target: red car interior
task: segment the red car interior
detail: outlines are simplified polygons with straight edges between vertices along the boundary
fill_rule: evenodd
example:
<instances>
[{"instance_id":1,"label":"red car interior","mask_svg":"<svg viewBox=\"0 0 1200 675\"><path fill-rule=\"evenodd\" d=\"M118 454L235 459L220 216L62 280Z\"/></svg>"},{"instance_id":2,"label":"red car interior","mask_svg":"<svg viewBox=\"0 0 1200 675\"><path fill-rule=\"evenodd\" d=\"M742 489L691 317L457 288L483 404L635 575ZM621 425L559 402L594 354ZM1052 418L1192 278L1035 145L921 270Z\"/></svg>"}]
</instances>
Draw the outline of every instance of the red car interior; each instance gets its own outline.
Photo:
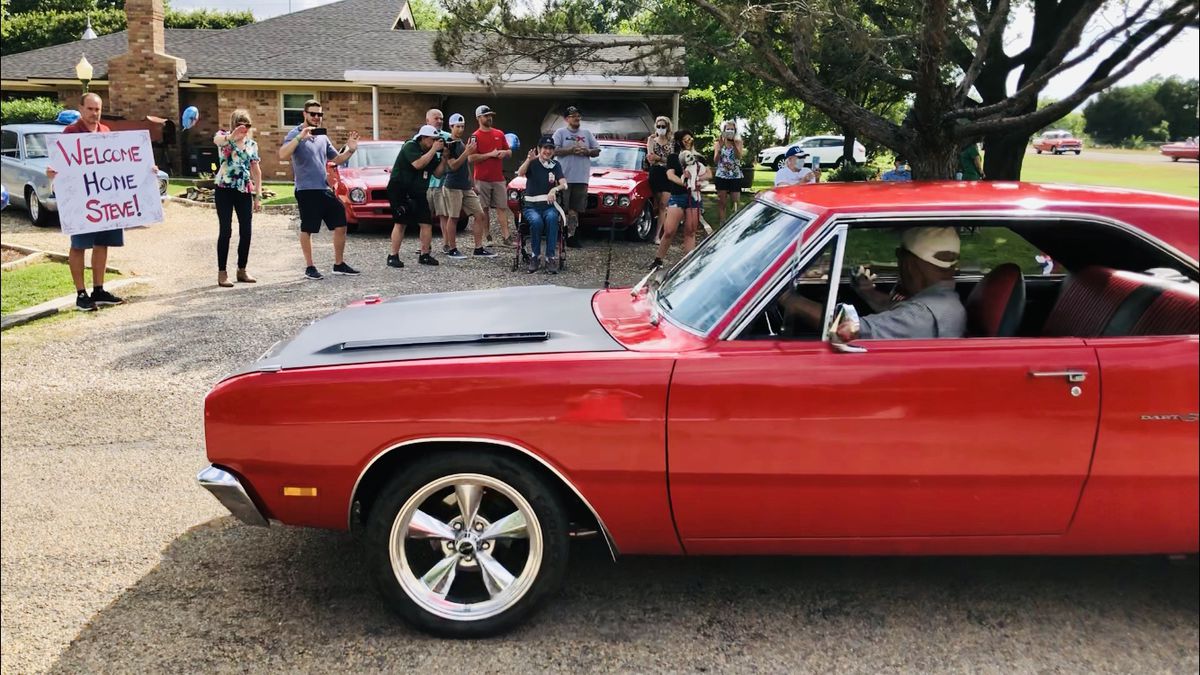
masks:
<instances>
[{"instance_id":1,"label":"red car interior","mask_svg":"<svg viewBox=\"0 0 1200 675\"><path fill-rule=\"evenodd\" d=\"M1049 337L1082 337L1121 336L1141 334L1187 334L1189 322L1195 333L1197 300L1196 291L1184 285L1142 274L1092 265L1068 276L1042 330L1042 335ZM1150 308L1156 305L1154 312L1150 314Z\"/></svg>"},{"instance_id":2,"label":"red car interior","mask_svg":"<svg viewBox=\"0 0 1200 675\"><path fill-rule=\"evenodd\" d=\"M1024 277L1018 265L1011 263L1004 263L991 271L977 284L966 299L965 306L967 312L968 334L974 337L1011 337L1016 335L1023 319L1026 298Z\"/></svg>"}]
</instances>

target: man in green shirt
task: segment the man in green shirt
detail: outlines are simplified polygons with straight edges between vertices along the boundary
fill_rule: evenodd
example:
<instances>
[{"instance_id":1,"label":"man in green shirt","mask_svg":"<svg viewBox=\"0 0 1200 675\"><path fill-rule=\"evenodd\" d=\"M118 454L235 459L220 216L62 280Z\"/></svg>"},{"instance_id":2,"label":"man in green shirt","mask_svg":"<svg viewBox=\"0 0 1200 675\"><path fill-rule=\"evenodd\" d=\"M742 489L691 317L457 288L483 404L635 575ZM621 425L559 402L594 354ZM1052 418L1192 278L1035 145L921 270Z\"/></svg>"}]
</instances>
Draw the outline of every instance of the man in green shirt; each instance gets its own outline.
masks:
<instances>
[{"instance_id":1,"label":"man in green shirt","mask_svg":"<svg viewBox=\"0 0 1200 675\"><path fill-rule=\"evenodd\" d=\"M964 147L959 156L959 170L962 180L981 180L984 178L982 161L980 152L977 143L972 142Z\"/></svg>"},{"instance_id":2,"label":"man in green shirt","mask_svg":"<svg viewBox=\"0 0 1200 675\"><path fill-rule=\"evenodd\" d=\"M399 250L406 227L415 223L420 229L420 245L419 264L437 266L438 262L431 254L432 228L434 217L430 210L427 193L431 177L440 177L444 166L436 159L445 146L438 129L426 123L419 131L416 137L404 143L391 172L387 188L388 197L393 214L394 225L391 235L391 247L387 262L388 267L402 268L403 264L399 258Z\"/></svg>"}]
</instances>

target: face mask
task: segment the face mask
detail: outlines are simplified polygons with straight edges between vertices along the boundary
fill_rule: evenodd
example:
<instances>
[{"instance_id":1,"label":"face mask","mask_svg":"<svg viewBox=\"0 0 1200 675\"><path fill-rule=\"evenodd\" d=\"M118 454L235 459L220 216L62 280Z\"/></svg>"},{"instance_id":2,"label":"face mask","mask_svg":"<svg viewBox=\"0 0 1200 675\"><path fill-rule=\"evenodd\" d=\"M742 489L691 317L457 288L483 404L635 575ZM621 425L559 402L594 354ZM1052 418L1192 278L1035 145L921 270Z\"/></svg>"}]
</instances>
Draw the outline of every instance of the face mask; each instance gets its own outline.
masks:
<instances>
[{"instance_id":1,"label":"face mask","mask_svg":"<svg viewBox=\"0 0 1200 675\"><path fill-rule=\"evenodd\" d=\"M735 136L735 131L733 130L725 130L724 133L725 138L729 139L733 139Z\"/></svg>"},{"instance_id":2,"label":"face mask","mask_svg":"<svg viewBox=\"0 0 1200 675\"><path fill-rule=\"evenodd\" d=\"M667 133L667 127L663 126L657 126L656 129L658 135L661 136L665 136Z\"/></svg>"}]
</instances>

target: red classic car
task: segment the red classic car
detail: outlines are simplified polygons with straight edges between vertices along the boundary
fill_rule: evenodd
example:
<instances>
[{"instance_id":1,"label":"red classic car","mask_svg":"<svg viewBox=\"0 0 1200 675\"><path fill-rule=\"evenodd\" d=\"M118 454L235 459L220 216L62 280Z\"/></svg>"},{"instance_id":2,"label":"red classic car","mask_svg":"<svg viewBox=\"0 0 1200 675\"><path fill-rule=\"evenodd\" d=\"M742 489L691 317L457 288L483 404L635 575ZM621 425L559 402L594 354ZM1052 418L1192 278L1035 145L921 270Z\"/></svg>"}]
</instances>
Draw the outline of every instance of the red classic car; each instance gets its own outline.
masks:
<instances>
[{"instance_id":1,"label":"red classic car","mask_svg":"<svg viewBox=\"0 0 1200 675\"><path fill-rule=\"evenodd\" d=\"M587 210L581 217L581 226L603 229L611 227L624 232L629 239L636 241L648 241L654 236L656 219L650 193L648 173L645 168L646 149L644 143L614 140L599 140L601 154L592 159ZM520 218L520 204L525 184L524 177L517 177L508 183L508 202L511 210Z\"/></svg>"},{"instance_id":2,"label":"red classic car","mask_svg":"<svg viewBox=\"0 0 1200 675\"><path fill-rule=\"evenodd\" d=\"M1200 146L1195 138L1185 141L1161 145L1160 150L1161 154L1170 158L1174 161L1179 161L1179 159L1190 159L1195 160L1200 159Z\"/></svg>"},{"instance_id":3,"label":"red classic car","mask_svg":"<svg viewBox=\"0 0 1200 675\"><path fill-rule=\"evenodd\" d=\"M1198 201L1129 190L995 182L839 183L764 192L683 260L628 289L601 291L544 286L366 299L309 326L215 386L204 401L208 466L198 480L243 521L361 531L370 572L391 608L417 627L446 636L480 636L506 629L526 617L562 580L573 536L600 535L615 554L779 555L1195 554L1200 530L1200 295ZM966 337L842 341L827 328L850 305L867 315L848 270L870 261L885 284L899 229L914 226L958 227L964 255L953 279L966 307ZM780 307L798 294L824 309L806 329ZM1064 273L1045 273L1038 257L1050 256Z\"/></svg>"},{"instance_id":4,"label":"red classic car","mask_svg":"<svg viewBox=\"0 0 1200 675\"><path fill-rule=\"evenodd\" d=\"M1042 133L1032 144L1037 153L1050 152L1056 155L1069 152L1079 155L1082 150L1082 142L1074 137L1069 131L1057 130L1053 130Z\"/></svg>"},{"instance_id":5,"label":"red classic car","mask_svg":"<svg viewBox=\"0 0 1200 675\"><path fill-rule=\"evenodd\" d=\"M329 183L344 206L348 225L354 229L360 224L390 226L393 221L386 190L391 170L404 141L363 141L359 142L358 151L343 165L328 164L327 168Z\"/></svg>"}]
</instances>

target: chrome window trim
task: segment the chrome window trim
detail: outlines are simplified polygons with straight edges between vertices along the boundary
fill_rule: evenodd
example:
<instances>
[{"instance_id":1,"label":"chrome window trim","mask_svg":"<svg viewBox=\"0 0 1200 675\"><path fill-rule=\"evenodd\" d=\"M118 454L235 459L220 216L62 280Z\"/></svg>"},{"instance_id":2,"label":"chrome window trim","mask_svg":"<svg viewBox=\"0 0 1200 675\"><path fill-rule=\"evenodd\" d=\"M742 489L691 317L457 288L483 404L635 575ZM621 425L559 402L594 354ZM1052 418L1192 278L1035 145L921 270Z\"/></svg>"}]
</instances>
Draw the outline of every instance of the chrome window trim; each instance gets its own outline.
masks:
<instances>
[{"instance_id":1,"label":"chrome window trim","mask_svg":"<svg viewBox=\"0 0 1200 675\"><path fill-rule=\"evenodd\" d=\"M1189 266L1194 271L1200 274L1200 266L1186 254L1162 240L1155 238L1126 222L1106 216L1070 211L1048 211L1023 209L1019 210L985 210L965 212L929 211L903 211L835 214L823 225L821 230L808 245L810 251L799 265L807 264L811 258L825 243L831 232L847 232L852 223L879 221L901 222L918 220L923 221L953 220L957 222L984 220L1001 220L1022 221L1055 219L1089 223L1114 228L1132 235ZM756 311L748 314L740 313L719 339L726 340L736 339L765 305L765 301L761 294L745 307L754 307ZM777 277L764 287L768 299L778 292L780 281ZM827 303L824 325L828 325L833 304ZM795 212L770 199L769 204L791 213ZM844 238L834 256L844 253ZM791 265L785 265L779 273L784 274L789 269L799 269ZM827 341L829 337L822 332L822 341Z\"/></svg>"},{"instance_id":2,"label":"chrome window trim","mask_svg":"<svg viewBox=\"0 0 1200 675\"><path fill-rule=\"evenodd\" d=\"M609 548L610 554L615 561L617 557L617 547L607 527L597 511L575 485L555 467L539 455L528 448L512 442L488 438L461 436L433 436L410 439L381 450L372 457L360 472L353 486L347 510L347 519L348 529L353 529L353 507L361 481L366 474L379 459L398 449L409 446L433 443L449 443L462 442L482 444L504 447L517 451L535 460L554 475L576 495L595 518Z\"/></svg>"}]
</instances>

